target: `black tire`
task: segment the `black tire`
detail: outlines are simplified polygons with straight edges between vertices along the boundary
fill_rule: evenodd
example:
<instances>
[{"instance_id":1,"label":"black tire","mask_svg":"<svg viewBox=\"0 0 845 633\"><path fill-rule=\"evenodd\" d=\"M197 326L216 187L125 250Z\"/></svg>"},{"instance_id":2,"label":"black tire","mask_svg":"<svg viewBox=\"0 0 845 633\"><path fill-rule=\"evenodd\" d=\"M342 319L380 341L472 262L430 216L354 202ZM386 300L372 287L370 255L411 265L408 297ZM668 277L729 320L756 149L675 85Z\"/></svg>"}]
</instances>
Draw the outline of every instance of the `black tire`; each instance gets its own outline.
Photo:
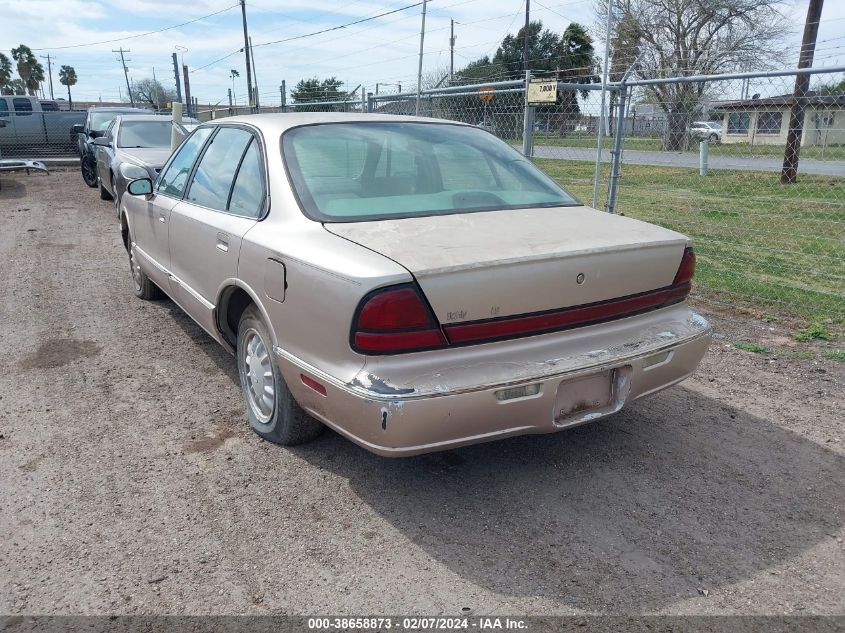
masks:
<instances>
[{"instance_id":1,"label":"black tire","mask_svg":"<svg viewBox=\"0 0 845 633\"><path fill-rule=\"evenodd\" d=\"M237 352L238 371L248 419L250 426L254 432L264 439L281 445L290 446L307 442L319 436L325 428L321 423L310 416L300 407L291 394L275 362L269 333L258 311L253 305L243 312L238 329ZM273 385L272 410L262 418L254 406L250 383L251 370L246 360L247 349L256 335L268 355L267 364L261 363L256 371L272 371Z\"/></svg>"},{"instance_id":2,"label":"black tire","mask_svg":"<svg viewBox=\"0 0 845 633\"><path fill-rule=\"evenodd\" d=\"M131 249L131 240L128 250L128 256L133 286L133 291L136 297L146 300L151 301L160 299L164 297L164 293L155 283L150 280L141 268Z\"/></svg>"},{"instance_id":3,"label":"black tire","mask_svg":"<svg viewBox=\"0 0 845 633\"><path fill-rule=\"evenodd\" d=\"M717 143L718 143L719 139L719 138L718 134L712 133L709 138L710 142Z\"/></svg>"},{"instance_id":4,"label":"black tire","mask_svg":"<svg viewBox=\"0 0 845 633\"><path fill-rule=\"evenodd\" d=\"M108 201L113 200L113 197L103 185L101 181L99 184L99 196L101 200Z\"/></svg>"},{"instance_id":5,"label":"black tire","mask_svg":"<svg viewBox=\"0 0 845 633\"><path fill-rule=\"evenodd\" d=\"M81 171L82 177L86 185L92 188L97 187L98 183L96 168L96 163L87 155L83 155L81 159Z\"/></svg>"}]
</instances>

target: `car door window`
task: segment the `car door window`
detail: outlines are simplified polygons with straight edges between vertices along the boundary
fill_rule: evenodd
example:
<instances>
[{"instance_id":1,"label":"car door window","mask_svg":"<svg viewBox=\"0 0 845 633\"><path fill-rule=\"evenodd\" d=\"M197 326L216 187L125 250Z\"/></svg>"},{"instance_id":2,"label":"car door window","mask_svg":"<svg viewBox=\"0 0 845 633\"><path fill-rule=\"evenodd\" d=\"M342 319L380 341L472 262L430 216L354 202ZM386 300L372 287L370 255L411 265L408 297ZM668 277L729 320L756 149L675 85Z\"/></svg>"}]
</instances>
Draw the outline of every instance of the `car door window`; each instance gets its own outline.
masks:
<instances>
[{"instance_id":1,"label":"car door window","mask_svg":"<svg viewBox=\"0 0 845 633\"><path fill-rule=\"evenodd\" d=\"M226 211L235 174L246 149L252 138L251 133L239 128L223 127L212 139L198 163L185 200L194 204L221 211Z\"/></svg>"},{"instance_id":2,"label":"car door window","mask_svg":"<svg viewBox=\"0 0 845 633\"><path fill-rule=\"evenodd\" d=\"M31 115L33 108L32 104L29 99L25 98L14 98L13 102L16 114L19 116L27 116Z\"/></svg>"},{"instance_id":3,"label":"car door window","mask_svg":"<svg viewBox=\"0 0 845 633\"><path fill-rule=\"evenodd\" d=\"M198 128L181 146L163 169L156 183L156 189L159 193L181 199L185 190L189 176L195 161L208 137L213 131L212 127Z\"/></svg>"},{"instance_id":4,"label":"car door window","mask_svg":"<svg viewBox=\"0 0 845 633\"><path fill-rule=\"evenodd\" d=\"M4 117L4 118L9 116L9 106L7 100L0 98L0 117Z\"/></svg>"},{"instance_id":5,"label":"car door window","mask_svg":"<svg viewBox=\"0 0 845 633\"><path fill-rule=\"evenodd\" d=\"M262 214L264 199L264 182L261 155L257 139L253 139L244 155L237 173L231 195L228 209L230 213L251 218L259 218Z\"/></svg>"}]
</instances>

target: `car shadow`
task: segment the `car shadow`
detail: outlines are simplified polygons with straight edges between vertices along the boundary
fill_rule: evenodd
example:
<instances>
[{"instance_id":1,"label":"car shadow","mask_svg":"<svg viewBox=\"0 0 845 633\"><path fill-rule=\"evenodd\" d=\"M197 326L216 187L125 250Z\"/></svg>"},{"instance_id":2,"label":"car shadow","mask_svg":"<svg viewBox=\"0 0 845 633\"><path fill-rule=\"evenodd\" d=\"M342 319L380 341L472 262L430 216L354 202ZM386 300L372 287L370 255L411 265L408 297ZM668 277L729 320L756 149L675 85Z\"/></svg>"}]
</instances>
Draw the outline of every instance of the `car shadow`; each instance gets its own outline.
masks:
<instances>
[{"instance_id":1,"label":"car shadow","mask_svg":"<svg viewBox=\"0 0 845 633\"><path fill-rule=\"evenodd\" d=\"M554 600L566 607L599 612L654 611L685 598L698 598L765 572L775 573L803 552L832 538L845 522L845 457L780 426L679 385L637 403L602 421L553 434L521 437L409 458L389 459L371 454L330 430L315 442L278 451L290 451L313 466L347 479L350 490L408 541L467 582L504 596L537 597ZM174 320L233 382L239 385L235 360L172 302L165 303Z\"/></svg>"},{"instance_id":2,"label":"car shadow","mask_svg":"<svg viewBox=\"0 0 845 633\"><path fill-rule=\"evenodd\" d=\"M598 611L654 610L678 600L702 595L775 568L839 531L845 506L845 458L781 427L679 386L640 402L604 421L551 435L523 437L412 458L387 459L374 456L332 432L316 443L291 449L311 464L343 476L360 498L417 547L468 582L505 596L544 597L574 608Z\"/></svg>"},{"instance_id":3,"label":"car shadow","mask_svg":"<svg viewBox=\"0 0 845 633\"><path fill-rule=\"evenodd\" d=\"M0 172L0 199L19 199L26 196L27 190L25 183L12 177L6 173Z\"/></svg>"}]
</instances>

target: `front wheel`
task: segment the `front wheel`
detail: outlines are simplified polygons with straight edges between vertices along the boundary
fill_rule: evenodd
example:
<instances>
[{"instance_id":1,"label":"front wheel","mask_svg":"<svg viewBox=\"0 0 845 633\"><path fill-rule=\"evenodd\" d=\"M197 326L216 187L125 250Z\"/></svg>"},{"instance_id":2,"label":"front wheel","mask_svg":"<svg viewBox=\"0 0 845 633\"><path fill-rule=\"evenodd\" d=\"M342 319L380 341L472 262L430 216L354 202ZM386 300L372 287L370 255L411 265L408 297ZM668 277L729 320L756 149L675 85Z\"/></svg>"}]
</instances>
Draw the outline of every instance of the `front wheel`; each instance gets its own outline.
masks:
<instances>
[{"instance_id":1,"label":"front wheel","mask_svg":"<svg viewBox=\"0 0 845 633\"><path fill-rule=\"evenodd\" d=\"M96 168L96 164L88 155L83 155L81 159L81 174L86 185L92 188L97 187L98 183Z\"/></svg>"},{"instance_id":2,"label":"front wheel","mask_svg":"<svg viewBox=\"0 0 845 633\"><path fill-rule=\"evenodd\" d=\"M324 429L323 425L309 416L293 398L273 358L271 339L258 311L252 306L244 311L238 329L237 352L239 376L250 426L254 432L268 441L287 446L304 443L317 437Z\"/></svg>"}]
</instances>

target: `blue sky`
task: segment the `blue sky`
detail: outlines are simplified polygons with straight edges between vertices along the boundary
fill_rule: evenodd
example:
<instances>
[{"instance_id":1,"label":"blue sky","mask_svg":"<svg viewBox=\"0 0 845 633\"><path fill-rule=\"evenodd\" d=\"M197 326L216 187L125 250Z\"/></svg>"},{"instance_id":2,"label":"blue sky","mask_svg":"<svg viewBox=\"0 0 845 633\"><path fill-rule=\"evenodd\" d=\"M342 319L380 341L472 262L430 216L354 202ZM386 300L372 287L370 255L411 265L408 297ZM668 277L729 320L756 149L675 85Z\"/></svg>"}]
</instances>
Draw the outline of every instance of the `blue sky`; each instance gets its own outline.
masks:
<instances>
[{"instance_id":1,"label":"blue sky","mask_svg":"<svg viewBox=\"0 0 845 633\"><path fill-rule=\"evenodd\" d=\"M236 0L195 0L186 3L169 0L0 0L0 50L6 51L19 43L26 43L43 56L49 52L54 59L54 88L57 98L63 89L57 82L57 65L68 64L74 66L80 79L73 96L81 100L116 100L125 90L122 68L113 50L121 46L132 50L127 56L131 79L137 80L154 75L168 86L173 84L171 54L176 51L191 68L197 69L243 46L240 12ZM349 28L291 42L255 47L256 70L262 103L278 103L280 81L286 79L289 90L300 78L336 76L352 88L360 84L374 92L376 83L415 86L421 10L417 7ZM456 69L485 54L492 55L505 33L517 31L524 18L524 4L519 0L433 0L428 4L424 64L424 72L434 74L448 67L449 18L456 19ZM414 0L247 0L249 27L254 44L293 37L396 9ZM225 102L231 67L241 72L234 89L238 102L245 102L245 64L242 52L190 75L192 94L204 103ZM845 2L827 0L820 29L816 65L845 65ZM531 0L532 19L541 19L547 27L561 32L572 21L594 26L593 0ZM223 10L219 15L161 33L118 42L63 49L54 48L126 37L166 27ZM789 0L784 7L795 23L794 50L798 47L808 0Z\"/></svg>"}]
</instances>

